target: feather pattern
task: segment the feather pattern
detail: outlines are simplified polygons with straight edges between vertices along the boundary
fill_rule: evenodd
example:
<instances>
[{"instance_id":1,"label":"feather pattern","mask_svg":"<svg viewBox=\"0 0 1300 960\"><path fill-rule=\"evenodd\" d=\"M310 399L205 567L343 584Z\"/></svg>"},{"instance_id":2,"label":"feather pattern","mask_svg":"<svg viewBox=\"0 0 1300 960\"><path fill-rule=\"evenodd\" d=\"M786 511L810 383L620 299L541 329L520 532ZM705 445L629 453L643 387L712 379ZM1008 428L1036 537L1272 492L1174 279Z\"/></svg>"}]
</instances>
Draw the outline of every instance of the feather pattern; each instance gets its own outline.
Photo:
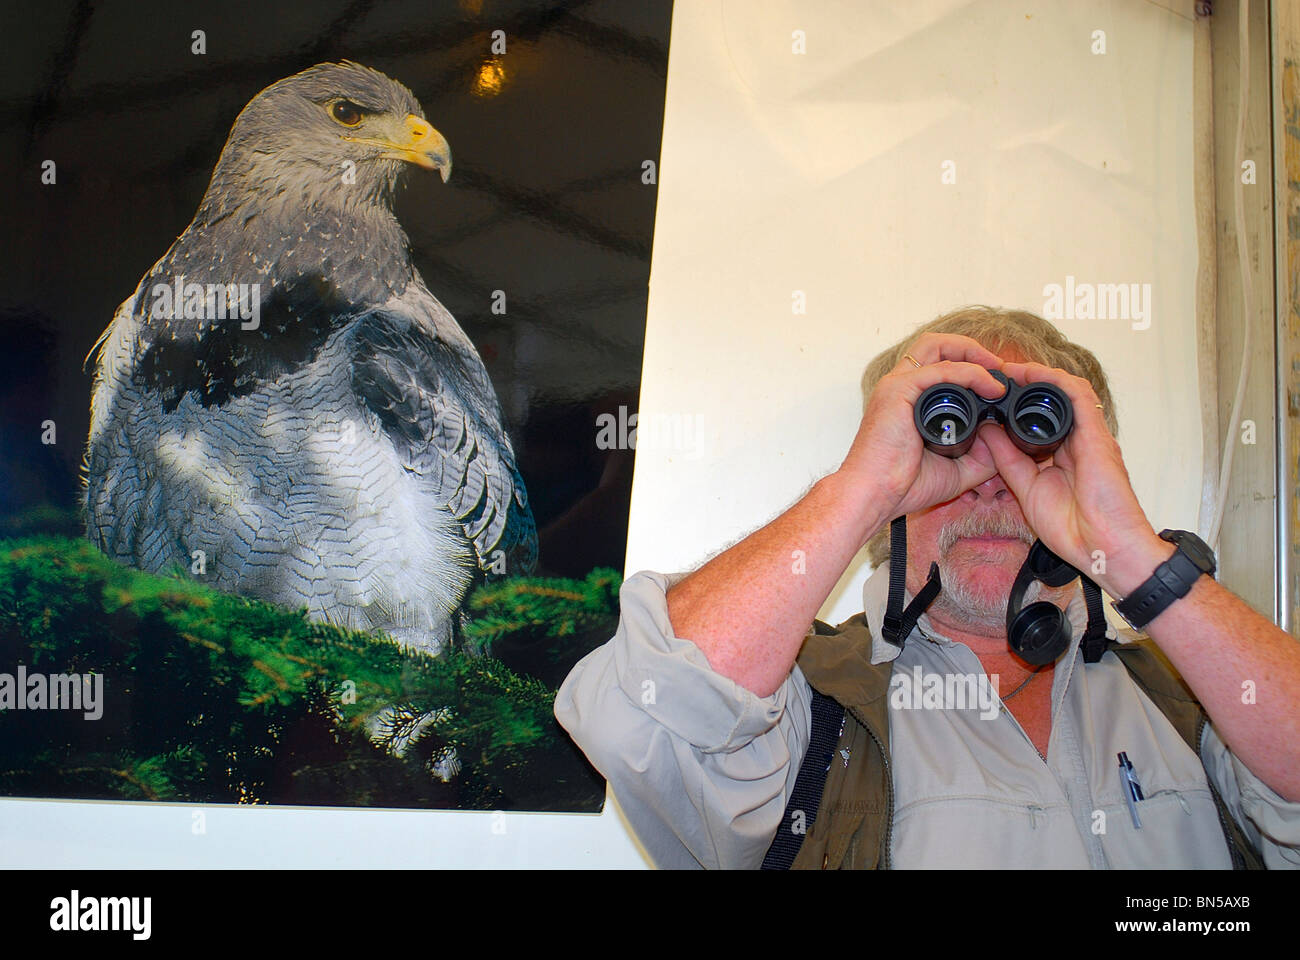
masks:
<instances>
[{"instance_id":1,"label":"feather pattern","mask_svg":"<svg viewBox=\"0 0 1300 960\"><path fill-rule=\"evenodd\" d=\"M442 305L430 294L418 275L406 294L385 309L362 317L354 324L353 388L369 410L379 418L408 470L425 480L432 497L461 522L467 538L472 542L481 571L531 573L536 561L536 532L523 480L516 466L513 449L501 421L499 404L479 355Z\"/></svg>"},{"instance_id":2,"label":"feather pattern","mask_svg":"<svg viewBox=\"0 0 1300 960\"><path fill-rule=\"evenodd\" d=\"M90 434L83 464L87 536L110 555L152 572L181 568L218 589L260 597L349 628L386 631L405 644L437 652L455 638L465 598L476 583L494 575L530 573L536 561L535 524L493 386L474 346L416 272L390 201L406 158L449 170L450 150L405 87L358 63L320 64L263 89L237 117L195 218L121 306L97 343ZM184 290L193 283L207 291L258 290L259 320L196 308ZM173 308L158 310L155 300L174 283ZM330 110L342 100L350 104L340 120Z\"/></svg>"}]
</instances>

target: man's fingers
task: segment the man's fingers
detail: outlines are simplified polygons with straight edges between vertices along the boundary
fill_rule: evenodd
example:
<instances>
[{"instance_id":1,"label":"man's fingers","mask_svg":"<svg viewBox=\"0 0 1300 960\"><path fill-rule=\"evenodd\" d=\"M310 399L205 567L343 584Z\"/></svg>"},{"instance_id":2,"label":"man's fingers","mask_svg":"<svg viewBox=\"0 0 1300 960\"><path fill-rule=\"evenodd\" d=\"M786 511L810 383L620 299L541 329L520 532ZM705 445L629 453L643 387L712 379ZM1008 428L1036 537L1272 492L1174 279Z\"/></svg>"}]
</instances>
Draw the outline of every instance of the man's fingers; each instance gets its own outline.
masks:
<instances>
[{"instance_id":1,"label":"man's fingers","mask_svg":"<svg viewBox=\"0 0 1300 960\"><path fill-rule=\"evenodd\" d=\"M926 333L921 336L905 351L923 365L929 365L945 360L966 362L988 368L999 369L1004 361L972 338L959 335ZM904 357L896 369L913 368L912 364Z\"/></svg>"},{"instance_id":2,"label":"man's fingers","mask_svg":"<svg viewBox=\"0 0 1300 960\"><path fill-rule=\"evenodd\" d=\"M967 387L986 399L996 399L1003 395L1005 389L985 368L975 363L959 361L943 360L914 369L904 361L904 366L890 375L899 377L898 383L905 385L905 390L910 400L914 402L927 387L943 383L949 383Z\"/></svg>"},{"instance_id":3,"label":"man's fingers","mask_svg":"<svg viewBox=\"0 0 1300 960\"><path fill-rule=\"evenodd\" d=\"M1018 500L1023 504L1027 493L1037 477L1039 470L1035 461L1016 447L999 424L986 423L979 429L979 438L984 441L993 458L996 469Z\"/></svg>"},{"instance_id":4,"label":"man's fingers","mask_svg":"<svg viewBox=\"0 0 1300 960\"><path fill-rule=\"evenodd\" d=\"M986 449L978 453L976 447L980 445L978 439L970 452L952 461L958 469L960 491L955 495L959 495L978 486L996 475L998 471L991 456Z\"/></svg>"},{"instance_id":5,"label":"man's fingers","mask_svg":"<svg viewBox=\"0 0 1300 960\"><path fill-rule=\"evenodd\" d=\"M1086 435L1099 433L1109 434L1103 411L1091 383L1085 379L1038 363L1015 363L1009 362L1003 365L1003 371L1009 378L1022 385L1034 382L1046 382L1055 385L1066 394L1073 408L1075 427Z\"/></svg>"}]
</instances>

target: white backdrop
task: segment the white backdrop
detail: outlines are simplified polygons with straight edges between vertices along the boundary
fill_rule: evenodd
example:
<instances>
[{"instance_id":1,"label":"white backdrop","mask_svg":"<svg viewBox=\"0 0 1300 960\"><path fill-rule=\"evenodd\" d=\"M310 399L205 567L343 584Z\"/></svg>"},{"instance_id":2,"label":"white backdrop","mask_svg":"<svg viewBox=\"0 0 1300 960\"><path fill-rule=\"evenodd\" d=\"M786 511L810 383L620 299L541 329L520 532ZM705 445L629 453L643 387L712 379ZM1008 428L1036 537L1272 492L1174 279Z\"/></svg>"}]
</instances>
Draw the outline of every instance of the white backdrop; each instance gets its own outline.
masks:
<instances>
[{"instance_id":1,"label":"white backdrop","mask_svg":"<svg viewBox=\"0 0 1300 960\"><path fill-rule=\"evenodd\" d=\"M838 465L856 429L861 403L857 382L868 359L911 328L957 306L979 302L1043 312L1048 284L1151 284L1150 326L1128 319L1060 320L1064 333L1096 352L1112 379L1126 459L1139 497L1155 527L1196 527L1201 467L1193 307L1196 249L1192 200L1192 22L1189 2L1029 0L878 2L843 0L678 0L674 12L627 569L685 570L780 512L811 482ZM615 809L593 815L247 808L4 800L0 802L0 865L307 866L358 868L412 866L645 866ZM865 565L853 564L821 615L835 622L859 610ZM197 810L206 812L205 833L194 832ZM806 312L793 312L798 290Z\"/></svg>"}]
</instances>

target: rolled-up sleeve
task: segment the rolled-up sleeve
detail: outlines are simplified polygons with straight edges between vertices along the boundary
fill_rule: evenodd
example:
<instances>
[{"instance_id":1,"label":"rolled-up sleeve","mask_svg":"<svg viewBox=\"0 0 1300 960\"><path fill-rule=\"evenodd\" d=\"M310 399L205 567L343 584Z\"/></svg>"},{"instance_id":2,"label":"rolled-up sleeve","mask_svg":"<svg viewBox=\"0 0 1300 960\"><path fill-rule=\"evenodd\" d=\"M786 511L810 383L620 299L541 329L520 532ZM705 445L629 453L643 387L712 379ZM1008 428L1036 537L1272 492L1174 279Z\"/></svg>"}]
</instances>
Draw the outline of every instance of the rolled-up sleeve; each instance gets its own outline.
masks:
<instances>
[{"instance_id":1,"label":"rolled-up sleeve","mask_svg":"<svg viewBox=\"0 0 1300 960\"><path fill-rule=\"evenodd\" d=\"M666 590L682 576L641 572L626 580L620 591L621 620L614 638L578 662L562 684L555 701L555 717L607 780L635 833L656 865L663 868L758 868L779 826L809 739L810 690L797 665L779 689L765 699L712 670L703 652L691 641L675 637L667 612Z\"/></svg>"},{"instance_id":2,"label":"rolled-up sleeve","mask_svg":"<svg viewBox=\"0 0 1300 960\"><path fill-rule=\"evenodd\" d=\"M1212 724L1207 724L1202 743L1202 756L1207 773L1211 778L1233 817L1259 849L1268 868L1300 868L1300 802L1288 802L1261 780L1222 742Z\"/></svg>"}]
</instances>

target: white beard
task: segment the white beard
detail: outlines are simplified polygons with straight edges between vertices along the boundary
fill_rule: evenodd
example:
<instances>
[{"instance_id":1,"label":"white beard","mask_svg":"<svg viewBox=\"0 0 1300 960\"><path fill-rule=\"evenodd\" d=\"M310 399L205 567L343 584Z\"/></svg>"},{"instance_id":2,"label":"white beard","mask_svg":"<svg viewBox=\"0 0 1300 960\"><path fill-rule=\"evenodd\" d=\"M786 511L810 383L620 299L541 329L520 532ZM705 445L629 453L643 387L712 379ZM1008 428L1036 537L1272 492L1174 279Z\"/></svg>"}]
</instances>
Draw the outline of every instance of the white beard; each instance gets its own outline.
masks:
<instances>
[{"instance_id":1,"label":"white beard","mask_svg":"<svg viewBox=\"0 0 1300 960\"><path fill-rule=\"evenodd\" d=\"M940 556L939 565L942 588L931 609L937 609L944 615L944 619L959 623L994 627L1005 624L1008 597L998 599L973 589L963 574L968 565L958 562L952 562L945 556Z\"/></svg>"},{"instance_id":2,"label":"white beard","mask_svg":"<svg viewBox=\"0 0 1300 960\"><path fill-rule=\"evenodd\" d=\"M1028 547L1035 539L1033 532L1019 517L1002 512L972 513L946 524L939 532L937 544L939 555L938 560L942 589L931 608L953 623L987 627L1000 627L1005 625L1008 594L992 595L986 590L975 589L970 573L982 562L972 559L954 558L951 554L953 548L961 538L988 535L1018 539ZM1056 595L1065 595L1069 588L1046 591L1040 598L1050 600Z\"/></svg>"}]
</instances>

